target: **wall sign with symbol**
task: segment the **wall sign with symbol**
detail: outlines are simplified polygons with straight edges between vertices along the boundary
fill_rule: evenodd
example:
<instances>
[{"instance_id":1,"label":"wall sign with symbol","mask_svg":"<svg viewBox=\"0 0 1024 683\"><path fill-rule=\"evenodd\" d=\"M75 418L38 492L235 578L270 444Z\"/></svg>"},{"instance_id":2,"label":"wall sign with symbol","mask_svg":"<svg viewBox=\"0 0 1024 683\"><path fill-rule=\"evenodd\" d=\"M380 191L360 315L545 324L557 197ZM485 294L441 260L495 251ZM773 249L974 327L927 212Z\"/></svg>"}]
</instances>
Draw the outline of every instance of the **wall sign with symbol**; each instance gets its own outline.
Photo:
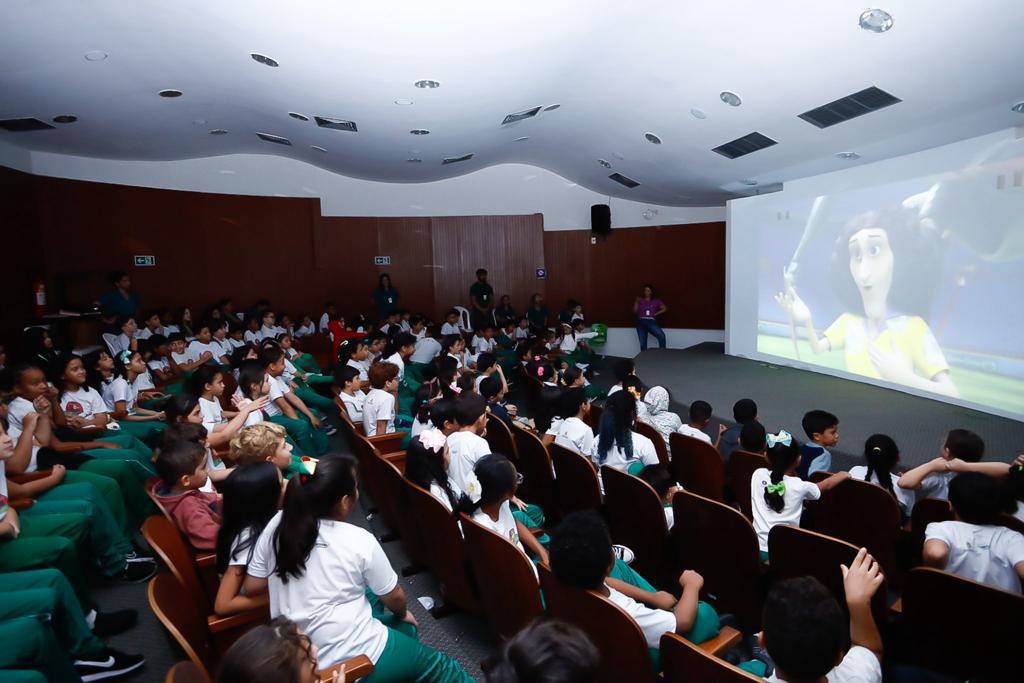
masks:
<instances>
[{"instance_id":1,"label":"wall sign with symbol","mask_svg":"<svg viewBox=\"0 0 1024 683\"><path fill-rule=\"evenodd\" d=\"M155 266L156 262L154 255L134 255L133 260L134 266L143 267L148 267Z\"/></svg>"},{"instance_id":2,"label":"wall sign with symbol","mask_svg":"<svg viewBox=\"0 0 1024 683\"><path fill-rule=\"evenodd\" d=\"M539 267L535 269L536 277L538 279L544 280L547 276L547 269L543 267Z\"/></svg>"},{"instance_id":3,"label":"wall sign with symbol","mask_svg":"<svg viewBox=\"0 0 1024 683\"><path fill-rule=\"evenodd\" d=\"M390 256L374 256L374 265L380 266L385 265L391 265L391 260Z\"/></svg>"}]
</instances>

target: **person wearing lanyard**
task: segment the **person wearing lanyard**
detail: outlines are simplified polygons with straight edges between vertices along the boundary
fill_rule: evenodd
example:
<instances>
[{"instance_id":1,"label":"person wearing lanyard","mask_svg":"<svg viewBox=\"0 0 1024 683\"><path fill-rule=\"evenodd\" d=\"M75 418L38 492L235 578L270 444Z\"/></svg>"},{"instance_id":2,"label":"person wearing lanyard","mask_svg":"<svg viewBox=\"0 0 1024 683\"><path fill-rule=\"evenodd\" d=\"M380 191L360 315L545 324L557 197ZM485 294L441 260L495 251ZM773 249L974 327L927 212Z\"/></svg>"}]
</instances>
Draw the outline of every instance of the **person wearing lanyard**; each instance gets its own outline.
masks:
<instances>
[{"instance_id":1,"label":"person wearing lanyard","mask_svg":"<svg viewBox=\"0 0 1024 683\"><path fill-rule=\"evenodd\" d=\"M666 335L657 322L656 317L666 312L667 308L664 303L656 297L653 285L647 284L642 287L642 294L635 299L633 310L636 315L636 328L639 340L641 351L647 350L648 335L653 334L658 341L660 348L666 348Z\"/></svg>"},{"instance_id":2,"label":"person wearing lanyard","mask_svg":"<svg viewBox=\"0 0 1024 683\"><path fill-rule=\"evenodd\" d=\"M487 281L488 274L486 269L481 268L476 271L476 282L470 287L471 305L471 324L474 331L480 330L495 323L491 312L494 307L493 295L493 288Z\"/></svg>"},{"instance_id":3,"label":"person wearing lanyard","mask_svg":"<svg viewBox=\"0 0 1024 683\"><path fill-rule=\"evenodd\" d=\"M385 321L389 314L397 310L398 306L399 293L397 289L392 286L391 279L389 275L385 273L380 275L378 287L373 291L372 298L377 310L377 317L378 321Z\"/></svg>"}]
</instances>

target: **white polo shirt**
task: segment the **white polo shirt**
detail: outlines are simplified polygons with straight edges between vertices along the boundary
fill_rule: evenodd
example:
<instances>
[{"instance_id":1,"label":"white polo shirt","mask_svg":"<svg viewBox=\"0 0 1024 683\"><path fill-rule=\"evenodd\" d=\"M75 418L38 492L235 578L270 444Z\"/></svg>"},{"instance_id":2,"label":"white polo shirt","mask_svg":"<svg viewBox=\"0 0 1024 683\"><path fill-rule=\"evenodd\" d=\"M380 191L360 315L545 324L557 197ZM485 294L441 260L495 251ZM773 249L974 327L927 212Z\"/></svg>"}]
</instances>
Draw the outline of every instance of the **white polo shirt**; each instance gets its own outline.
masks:
<instances>
[{"instance_id":1,"label":"white polo shirt","mask_svg":"<svg viewBox=\"0 0 1024 683\"><path fill-rule=\"evenodd\" d=\"M1015 593L1021 593L1021 582L1015 566L1024 562L1024 535L1001 526L982 526L959 521L947 521L928 524L924 540L939 540L949 547L949 557L945 570L969 579L988 584Z\"/></svg>"},{"instance_id":2,"label":"white polo shirt","mask_svg":"<svg viewBox=\"0 0 1024 683\"><path fill-rule=\"evenodd\" d=\"M415 350L410 358L410 362L414 363L425 364L429 363L441 353L442 347L440 343L432 337L424 337L417 341Z\"/></svg>"},{"instance_id":3,"label":"white polo shirt","mask_svg":"<svg viewBox=\"0 0 1024 683\"><path fill-rule=\"evenodd\" d=\"M366 436L377 436L377 422L381 420L387 420L386 434L395 432L395 399L394 395L382 389L373 388L369 391L363 403L363 425Z\"/></svg>"},{"instance_id":4,"label":"white polo shirt","mask_svg":"<svg viewBox=\"0 0 1024 683\"><path fill-rule=\"evenodd\" d=\"M218 399L210 400L200 397L198 400L204 428L205 427L208 433L212 433L215 427L223 422L222 407Z\"/></svg>"},{"instance_id":5,"label":"white polo shirt","mask_svg":"<svg viewBox=\"0 0 1024 683\"><path fill-rule=\"evenodd\" d=\"M675 633L677 621L673 612L649 607L632 599L611 587L606 585L609 592L608 599L626 611L643 631L648 647L656 649L660 647L660 639L667 632Z\"/></svg>"},{"instance_id":6,"label":"white polo shirt","mask_svg":"<svg viewBox=\"0 0 1024 683\"><path fill-rule=\"evenodd\" d=\"M350 358L346 363L346 366L356 369L359 373L359 379L361 382L368 381L368 375L367 366L361 362Z\"/></svg>"},{"instance_id":7,"label":"white polo shirt","mask_svg":"<svg viewBox=\"0 0 1024 683\"><path fill-rule=\"evenodd\" d=\"M497 522L490 518L486 513L479 509L473 513L473 520L502 536L514 545L526 556L526 552L518 534L518 526L512 512L509 501L505 501L500 508ZM539 578L536 567L531 560L530 565L535 575Z\"/></svg>"},{"instance_id":8,"label":"white polo shirt","mask_svg":"<svg viewBox=\"0 0 1024 683\"><path fill-rule=\"evenodd\" d=\"M904 515L909 515L913 508L915 501L915 491L898 487L899 474L890 473L892 488L898 503ZM866 477L868 468L862 465L852 467L849 471L851 477L859 480L864 481ZM870 483L880 484L877 473L872 473L872 477Z\"/></svg>"},{"instance_id":9,"label":"white polo shirt","mask_svg":"<svg viewBox=\"0 0 1024 683\"><path fill-rule=\"evenodd\" d=\"M397 377L398 381L401 382L404 380L404 374L405 362L400 353L396 352L384 360L397 366L399 371Z\"/></svg>"},{"instance_id":10,"label":"white polo shirt","mask_svg":"<svg viewBox=\"0 0 1024 683\"><path fill-rule=\"evenodd\" d=\"M461 334L461 333L457 325L455 325L445 322L441 328L441 335L444 336L453 335L457 336Z\"/></svg>"},{"instance_id":11,"label":"white polo shirt","mask_svg":"<svg viewBox=\"0 0 1024 683\"><path fill-rule=\"evenodd\" d=\"M920 487L917 491L918 498L925 498L927 497L948 500L948 494L949 484L957 473L948 471L929 474L922 481Z\"/></svg>"},{"instance_id":12,"label":"white polo shirt","mask_svg":"<svg viewBox=\"0 0 1024 683\"><path fill-rule=\"evenodd\" d=\"M804 481L797 477L784 476L782 480L785 486L783 509L779 513L769 507L764 498L765 489L771 482L770 469L760 468L754 471L751 481L751 499L753 519L753 525L757 534L760 550L768 552L768 537L770 529L777 524L786 524L799 527L804 500L818 500L822 493L816 484Z\"/></svg>"},{"instance_id":13,"label":"white polo shirt","mask_svg":"<svg viewBox=\"0 0 1024 683\"><path fill-rule=\"evenodd\" d=\"M645 465L656 465L660 463L654 444L649 438L638 433L631 431L633 452L630 458L614 444L607 452L604 462L600 462L599 445L599 439L594 439L591 451L592 459L599 470L601 465L608 465L621 471L626 471L629 466L638 461Z\"/></svg>"},{"instance_id":14,"label":"white polo shirt","mask_svg":"<svg viewBox=\"0 0 1024 683\"><path fill-rule=\"evenodd\" d=\"M69 416L80 417L84 419L89 419L98 413L108 413L107 407L100 393L91 387L84 385L76 390L65 391L61 396L60 401L62 410Z\"/></svg>"},{"instance_id":15,"label":"white polo shirt","mask_svg":"<svg viewBox=\"0 0 1024 683\"><path fill-rule=\"evenodd\" d=\"M106 405L108 412L114 412L117 401L124 401L126 411L130 413L134 408L137 397L137 391L122 377L116 377L111 380L103 380L101 393Z\"/></svg>"},{"instance_id":16,"label":"white polo shirt","mask_svg":"<svg viewBox=\"0 0 1024 683\"><path fill-rule=\"evenodd\" d=\"M589 457L593 451L595 438L591 427L580 419L574 416L560 421L557 428L555 443L574 450Z\"/></svg>"},{"instance_id":17,"label":"white polo shirt","mask_svg":"<svg viewBox=\"0 0 1024 683\"><path fill-rule=\"evenodd\" d=\"M459 488L464 491L467 489L467 479L473 474L476 463L486 455L491 454L491 448L485 439L474 433L466 431L457 431L448 436L447 441L450 456L448 470L448 474L457 484Z\"/></svg>"},{"instance_id":18,"label":"white polo shirt","mask_svg":"<svg viewBox=\"0 0 1024 683\"><path fill-rule=\"evenodd\" d=\"M361 424L363 420L363 406L366 398L366 394L360 390L356 390L352 396L344 392L340 392L339 396L345 405L351 420L354 424Z\"/></svg>"},{"instance_id":19,"label":"white polo shirt","mask_svg":"<svg viewBox=\"0 0 1024 683\"><path fill-rule=\"evenodd\" d=\"M826 674L826 680L830 683L882 683L882 670L878 658L869 650L861 646L852 646L838 665ZM774 673L764 679L770 683L786 683Z\"/></svg>"},{"instance_id":20,"label":"white polo shirt","mask_svg":"<svg viewBox=\"0 0 1024 683\"><path fill-rule=\"evenodd\" d=\"M347 523L326 519L320 519L317 539L307 560L304 574L285 583L275 574L276 560L272 540L282 517L279 511L270 521L260 536L248 568L248 575L268 579L271 617L283 615L295 622L317 647L320 667L326 668L363 653L376 664L387 643L389 632L383 623L373 618L370 604L365 594L367 588L379 597L390 593L398 585L398 578L380 544L369 531Z\"/></svg>"},{"instance_id":21,"label":"white polo shirt","mask_svg":"<svg viewBox=\"0 0 1024 683\"><path fill-rule=\"evenodd\" d=\"M712 444L710 436L701 430L694 428L685 423L675 431L688 437L689 437L701 440L710 445Z\"/></svg>"},{"instance_id":22,"label":"white polo shirt","mask_svg":"<svg viewBox=\"0 0 1024 683\"><path fill-rule=\"evenodd\" d=\"M276 400L283 397L292 390L290 388L281 376L277 377L268 376L269 392L269 401L264 409L268 417L278 416L283 414L283 410L276 404Z\"/></svg>"}]
</instances>

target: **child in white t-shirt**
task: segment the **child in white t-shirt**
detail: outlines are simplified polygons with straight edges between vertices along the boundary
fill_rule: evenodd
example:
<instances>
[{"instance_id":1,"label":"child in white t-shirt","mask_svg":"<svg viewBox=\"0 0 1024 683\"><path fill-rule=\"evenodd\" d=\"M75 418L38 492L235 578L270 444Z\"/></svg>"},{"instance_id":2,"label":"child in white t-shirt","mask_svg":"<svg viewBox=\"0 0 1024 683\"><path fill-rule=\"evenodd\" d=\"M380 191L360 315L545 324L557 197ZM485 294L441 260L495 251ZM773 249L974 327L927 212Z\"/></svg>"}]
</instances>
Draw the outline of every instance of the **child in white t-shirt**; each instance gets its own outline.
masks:
<instances>
[{"instance_id":1,"label":"child in white t-shirt","mask_svg":"<svg viewBox=\"0 0 1024 683\"><path fill-rule=\"evenodd\" d=\"M370 355L369 348L365 340L361 339L347 339L340 342L337 347L338 363L344 362L345 366L355 368L359 374L359 379L361 383L368 383L369 379L368 373L370 365Z\"/></svg>"},{"instance_id":2,"label":"child in white t-shirt","mask_svg":"<svg viewBox=\"0 0 1024 683\"><path fill-rule=\"evenodd\" d=\"M777 524L786 524L799 527L804 501L820 499L822 493L832 488L851 476L848 472L840 472L818 483L805 482L795 475L801 459L799 448L790 434L783 429L778 435L768 435L769 448L766 454L771 468L760 468L754 471L751 482L751 499L754 528L757 534L762 559L768 559L768 538L771 528Z\"/></svg>"},{"instance_id":3,"label":"child in white t-shirt","mask_svg":"<svg viewBox=\"0 0 1024 683\"><path fill-rule=\"evenodd\" d=\"M354 424L363 424L363 407L367 395L361 391L360 371L351 366L346 365L338 368L334 373L335 385L338 389L338 397L344 402L350 421Z\"/></svg>"},{"instance_id":4,"label":"child in white t-shirt","mask_svg":"<svg viewBox=\"0 0 1024 683\"><path fill-rule=\"evenodd\" d=\"M221 345L213 340L212 333L209 325L205 323L200 323L195 331L195 338L188 346L187 356L189 360L196 360L206 357L206 362L213 362L228 365L230 364L230 359Z\"/></svg>"},{"instance_id":5,"label":"child in white t-shirt","mask_svg":"<svg viewBox=\"0 0 1024 683\"><path fill-rule=\"evenodd\" d=\"M487 409L485 400L477 394L470 394L459 399L456 404L454 416L459 429L447 437L447 441L450 454L450 461L448 467L448 474L463 491L469 492L467 487L472 478L475 466L480 459L491 452L490 446L483 437L486 433Z\"/></svg>"},{"instance_id":6,"label":"child in white t-shirt","mask_svg":"<svg viewBox=\"0 0 1024 683\"><path fill-rule=\"evenodd\" d=\"M414 336L407 332L401 332L396 335L395 340L391 346L393 353L386 356L386 361L395 365L399 370L397 378L400 384L405 380L405 367L416 348L416 341Z\"/></svg>"},{"instance_id":7,"label":"child in white t-shirt","mask_svg":"<svg viewBox=\"0 0 1024 683\"><path fill-rule=\"evenodd\" d=\"M1003 503L1003 492L995 479L980 473L970 472L956 475L949 484L949 498L957 520L929 524L926 529L923 556L924 564L1015 593L1021 593L1021 581L1024 577L1024 535L1000 525L999 519Z\"/></svg>"},{"instance_id":8,"label":"child in white t-shirt","mask_svg":"<svg viewBox=\"0 0 1024 683\"><path fill-rule=\"evenodd\" d=\"M450 309L446 314L446 319L441 328L441 336L447 336L456 335L461 336L461 331L458 325L459 317L459 312L454 309Z\"/></svg>"},{"instance_id":9,"label":"child in white t-shirt","mask_svg":"<svg viewBox=\"0 0 1024 683\"><path fill-rule=\"evenodd\" d=\"M712 445L712 438L704 431L710 423L713 412L712 406L704 400L696 400L690 404L688 415L689 422L680 426L676 431L683 435L701 440L717 449L721 435L725 430L725 425L720 425L718 437Z\"/></svg>"},{"instance_id":10,"label":"child in white t-shirt","mask_svg":"<svg viewBox=\"0 0 1024 683\"><path fill-rule=\"evenodd\" d=\"M899 474L893 471L899 461L899 450L894 440L887 435L875 434L866 439L864 450L864 459L867 464L854 466L849 470L852 478L876 484L887 490L896 500L904 518L909 517L914 506L915 496L913 491L898 486Z\"/></svg>"},{"instance_id":11,"label":"child in white t-shirt","mask_svg":"<svg viewBox=\"0 0 1024 683\"><path fill-rule=\"evenodd\" d=\"M415 350L410 359L410 363L419 364L429 364L442 352L442 344L435 338L438 331L434 325L424 328L423 335L418 338Z\"/></svg>"},{"instance_id":12,"label":"child in white t-shirt","mask_svg":"<svg viewBox=\"0 0 1024 683\"><path fill-rule=\"evenodd\" d=\"M956 474L962 472L977 472L997 477L1006 476L1010 464L999 462L979 462L984 454L985 444L980 436L968 430L962 429L953 429L947 435L940 457L934 459L910 470L901 476L898 483L901 488L917 491L917 499L932 498L948 499L948 491L949 483Z\"/></svg>"},{"instance_id":13,"label":"child in white t-shirt","mask_svg":"<svg viewBox=\"0 0 1024 683\"><path fill-rule=\"evenodd\" d=\"M392 433L396 431L395 422L397 411L398 367L392 363L381 361L371 366L369 374L371 389L363 402L363 420L364 432L368 437L380 434Z\"/></svg>"},{"instance_id":14,"label":"child in white t-shirt","mask_svg":"<svg viewBox=\"0 0 1024 683\"><path fill-rule=\"evenodd\" d=\"M584 389L576 387L565 390L560 399L561 406L561 413L566 417L559 422L557 434L554 440L557 444L576 451L587 457L591 457L594 447L595 438L592 429L586 420L590 412L590 402Z\"/></svg>"},{"instance_id":15,"label":"child in white t-shirt","mask_svg":"<svg viewBox=\"0 0 1024 683\"><path fill-rule=\"evenodd\" d=\"M298 317L300 322L294 333L296 339L316 334L316 327L310 316L304 313L300 313Z\"/></svg>"},{"instance_id":16,"label":"child in white t-shirt","mask_svg":"<svg viewBox=\"0 0 1024 683\"><path fill-rule=\"evenodd\" d=\"M872 616L871 598L884 582L879 566L862 547L849 568L841 565L846 601L849 614L849 627L839 605L828 590L817 579L810 577L788 579L775 584L767 597L763 611L762 630L758 637L760 647L765 649L774 663L775 669L765 680L775 683L825 680L829 683L882 683L881 661L883 652L882 639ZM851 647L846 651L847 637Z\"/></svg>"},{"instance_id":17,"label":"child in white t-shirt","mask_svg":"<svg viewBox=\"0 0 1024 683\"><path fill-rule=\"evenodd\" d=\"M448 476L447 470L450 459L450 452L443 432L437 429L429 429L412 438L407 449L405 477L411 482L430 492L449 512L468 511L473 501L463 492L456 482ZM479 494L479 485L474 483L473 489Z\"/></svg>"},{"instance_id":18,"label":"child in white t-shirt","mask_svg":"<svg viewBox=\"0 0 1024 683\"><path fill-rule=\"evenodd\" d=\"M189 372L212 359L214 355L208 349L198 353L194 353L186 346L185 335L175 332L168 337L170 352L170 362L172 371L177 374Z\"/></svg>"},{"instance_id":19,"label":"child in white t-shirt","mask_svg":"<svg viewBox=\"0 0 1024 683\"><path fill-rule=\"evenodd\" d=\"M652 487L658 496L664 510L667 530L671 531L674 525L674 510L672 504L673 497L677 492L682 491L683 487L674 482L671 474L667 465L660 464L646 466L636 476Z\"/></svg>"},{"instance_id":20,"label":"child in white t-shirt","mask_svg":"<svg viewBox=\"0 0 1024 683\"><path fill-rule=\"evenodd\" d=\"M614 468L636 475L644 466L660 463L653 441L631 429L637 415L637 401L630 391L620 391L610 396L605 404L599 428L599 438L595 441L592 451L592 457L597 468L606 464Z\"/></svg>"},{"instance_id":21,"label":"child in white t-shirt","mask_svg":"<svg viewBox=\"0 0 1024 683\"><path fill-rule=\"evenodd\" d=\"M474 503L473 520L505 538L526 555L528 550L540 562L549 563L548 552L541 542L519 518L512 513L511 501L516 500L515 493L522 478L508 458L500 454L487 454L476 462L472 477L465 480L469 490L463 489ZM449 449L451 446L451 437L449 437Z\"/></svg>"}]
</instances>

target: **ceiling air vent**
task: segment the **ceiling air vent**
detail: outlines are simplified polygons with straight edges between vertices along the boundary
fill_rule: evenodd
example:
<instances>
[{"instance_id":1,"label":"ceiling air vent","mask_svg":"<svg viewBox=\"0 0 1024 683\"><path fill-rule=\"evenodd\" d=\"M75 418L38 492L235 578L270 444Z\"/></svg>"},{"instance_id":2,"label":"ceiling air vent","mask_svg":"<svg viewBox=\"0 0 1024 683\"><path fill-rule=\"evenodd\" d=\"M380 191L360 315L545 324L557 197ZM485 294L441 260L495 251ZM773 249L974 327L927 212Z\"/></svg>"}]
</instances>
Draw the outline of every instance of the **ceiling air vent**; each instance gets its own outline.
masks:
<instances>
[{"instance_id":1,"label":"ceiling air vent","mask_svg":"<svg viewBox=\"0 0 1024 683\"><path fill-rule=\"evenodd\" d=\"M16 119L10 119L0 120L0 128L12 132L23 132L39 130L54 129L55 127L35 118L20 118Z\"/></svg>"},{"instance_id":2,"label":"ceiling air vent","mask_svg":"<svg viewBox=\"0 0 1024 683\"><path fill-rule=\"evenodd\" d=\"M474 155L473 153L469 153L461 156L455 157L447 157L443 159L442 164L444 165L456 163L466 161L472 158Z\"/></svg>"},{"instance_id":3,"label":"ceiling air vent","mask_svg":"<svg viewBox=\"0 0 1024 683\"><path fill-rule=\"evenodd\" d=\"M536 116L542 108L538 106L530 109L515 113L506 115L503 120L501 125L505 125L527 119Z\"/></svg>"},{"instance_id":4,"label":"ceiling air vent","mask_svg":"<svg viewBox=\"0 0 1024 683\"><path fill-rule=\"evenodd\" d=\"M257 136L261 139L268 142L290 146L292 144L290 140L284 137L261 132L256 132Z\"/></svg>"},{"instance_id":5,"label":"ceiling air vent","mask_svg":"<svg viewBox=\"0 0 1024 683\"><path fill-rule=\"evenodd\" d=\"M356 122L319 116L314 116L315 121L319 127L352 132L357 132L357 127Z\"/></svg>"},{"instance_id":6,"label":"ceiling air vent","mask_svg":"<svg viewBox=\"0 0 1024 683\"><path fill-rule=\"evenodd\" d=\"M730 159L734 159L777 144L778 142L758 132L753 132L717 147L711 150Z\"/></svg>"},{"instance_id":7,"label":"ceiling air vent","mask_svg":"<svg viewBox=\"0 0 1024 683\"><path fill-rule=\"evenodd\" d=\"M619 173L612 173L608 178L629 188L634 188L641 184L640 183L630 178Z\"/></svg>"},{"instance_id":8,"label":"ceiling air vent","mask_svg":"<svg viewBox=\"0 0 1024 683\"><path fill-rule=\"evenodd\" d=\"M876 87L872 86L866 89L839 99L822 106L800 114L800 118L820 128L826 128L900 102L900 99Z\"/></svg>"}]
</instances>

